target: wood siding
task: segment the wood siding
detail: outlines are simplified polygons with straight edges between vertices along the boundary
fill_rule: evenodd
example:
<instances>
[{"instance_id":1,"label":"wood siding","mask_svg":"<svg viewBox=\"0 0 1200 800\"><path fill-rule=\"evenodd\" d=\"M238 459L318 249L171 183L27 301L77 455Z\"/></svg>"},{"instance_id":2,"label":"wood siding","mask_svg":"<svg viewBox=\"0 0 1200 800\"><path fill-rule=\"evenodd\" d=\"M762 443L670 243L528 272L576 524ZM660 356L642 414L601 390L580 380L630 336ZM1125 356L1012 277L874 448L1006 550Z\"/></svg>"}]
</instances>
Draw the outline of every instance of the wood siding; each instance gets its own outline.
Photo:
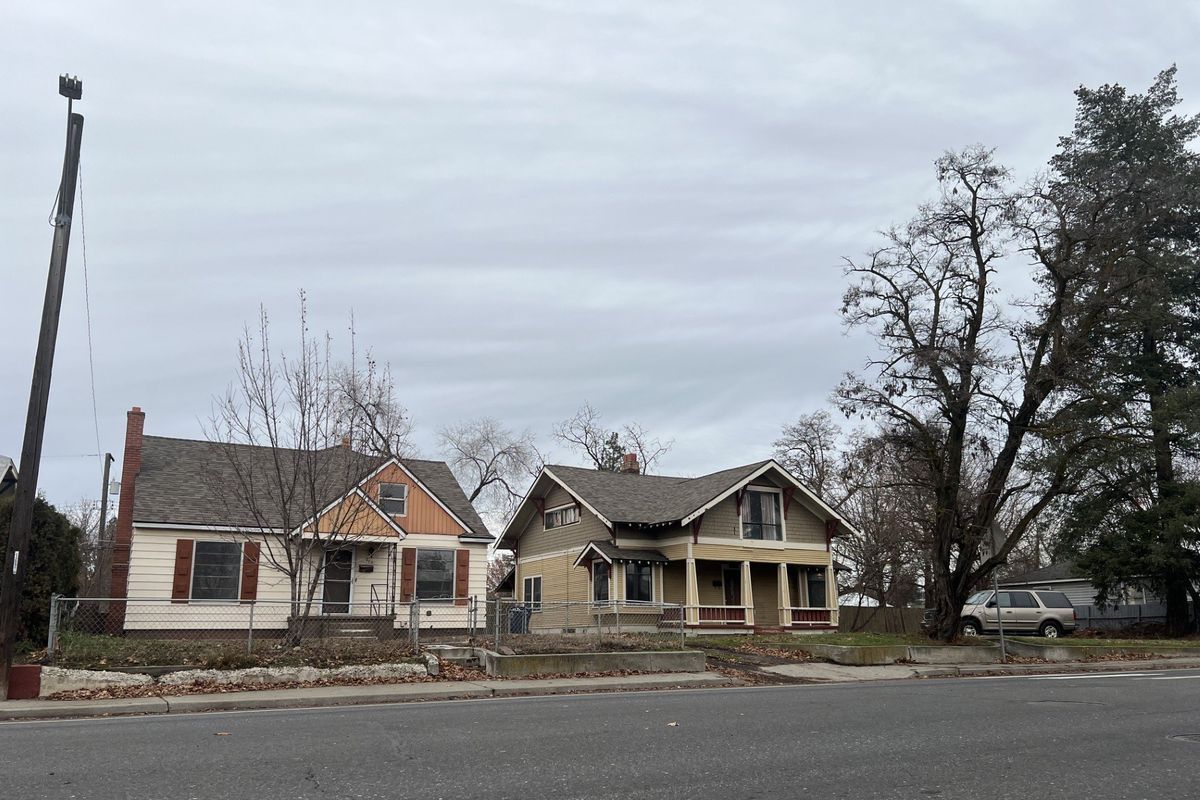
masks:
<instances>
[{"instance_id":1,"label":"wood siding","mask_svg":"<svg viewBox=\"0 0 1200 800\"><path fill-rule=\"evenodd\" d=\"M585 507L581 507L580 522L546 531L543 526L542 514L534 514L530 521L522 531L519 539L518 552L520 557L535 556L572 548L576 548L576 555L592 540L606 540L610 538L609 530L600 520ZM574 502L573 498L559 486L555 486L545 497L545 508L549 509Z\"/></svg>"}]
</instances>

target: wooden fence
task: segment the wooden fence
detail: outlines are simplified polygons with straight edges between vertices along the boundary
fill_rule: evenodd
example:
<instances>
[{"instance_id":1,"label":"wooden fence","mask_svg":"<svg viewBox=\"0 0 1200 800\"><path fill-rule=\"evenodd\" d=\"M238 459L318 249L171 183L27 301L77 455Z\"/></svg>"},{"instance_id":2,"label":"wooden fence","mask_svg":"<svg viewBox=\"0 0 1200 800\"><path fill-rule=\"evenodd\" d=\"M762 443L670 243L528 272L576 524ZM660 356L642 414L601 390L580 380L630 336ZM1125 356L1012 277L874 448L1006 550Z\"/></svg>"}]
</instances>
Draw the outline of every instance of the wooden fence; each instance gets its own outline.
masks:
<instances>
[{"instance_id":1,"label":"wooden fence","mask_svg":"<svg viewBox=\"0 0 1200 800\"><path fill-rule=\"evenodd\" d=\"M920 624L924 610L919 608L877 607L859 606L839 606L839 632L866 632L896 634L913 634L920 633Z\"/></svg>"}]
</instances>

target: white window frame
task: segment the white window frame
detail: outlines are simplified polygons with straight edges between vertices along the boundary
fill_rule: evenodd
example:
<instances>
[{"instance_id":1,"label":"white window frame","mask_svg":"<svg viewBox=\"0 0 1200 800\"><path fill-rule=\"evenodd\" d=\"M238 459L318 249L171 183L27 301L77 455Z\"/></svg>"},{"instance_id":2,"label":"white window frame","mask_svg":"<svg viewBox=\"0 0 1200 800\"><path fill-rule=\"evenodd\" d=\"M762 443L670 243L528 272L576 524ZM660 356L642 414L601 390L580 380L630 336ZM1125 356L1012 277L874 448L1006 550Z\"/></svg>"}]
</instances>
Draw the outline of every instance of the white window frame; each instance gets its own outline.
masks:
<instances>
[{"instance_id":1,"label":"white window frame","mask_svg":"<svg viewBox=\"0 0 1200 800\"><path fill-rule=\"evenodd\" d=\"M408 500L410 495L410 489L408 483L398 483L380 482L378 486L378 504L383 512L392 517L407 517ZM404 487L403 498L391 497L385 498L390 501L394 501L403 500L404 505L404 509L402 513L394 513L388 510L384 506L384 486L391 487Z\"/></svg>"},{"instance_id":2,"label":"white window frame","mask_svg":"<svg viewBox=\"0 0 1200 800\"><path fill-rule=\"evenodd\" d=\"M414 598L423 602L443 602L448 603L454 601L455 586L457 585L457 557L455 548L431 547L417 548L414 565L413 582L413 592ZM419 575L419 560L422 552L446 552L451 554L451 597L433 598L420 598L418 593Z\"/></svg>"},{"instance_id":3,"label":"white window frame","mask_svg":"<svg viewBox=\"0 0 1200 800\"><path fill-rule=\"evenodd\" d=\"M744 541L770 544L787 542L786 521L783 500L783 490L777 487L766 487L747 485L744 489L738 528L739 538ZM751 492L769 493L777 495L780 537L778 540L746 538L745 534L746 514L748 507L746 500Z\"/></svg>"},{"instance_id":4,"label":"white window frame","mask_svg":"<svg viewBox=\"0 0 1200 800\"><path fill-rule=\"evenodd\" d=\"M543 517L543 530L548 531L580 524L582 520L582 509L578 503L568 503L551 508L545 510ZM550 514L568 509L573 507L576 511L576 519L571 522L550 526L547 524Z\"/></svg>"},{"instance_id":5,"label":"white window frame","mask_svg":"<svg viewBox=\"0 0 1200 800\"><path fill-rule=\"evenodd\" d=\"M613 575L615 565L602 558L594 558L592 561L592 567L589 571L589 602L594 606L600 606L614 603L614 594ZM596 599L596 591L595 568L597 563L605 565L607 572L607 576L606 580L607 586L606 599L602 601Z\"/></svg>"},{"instance_id":6,"label":"white window frame","mask_svg":"<svg viewBox=\"0 0 1200 800\"><path fill-rule=\"evenodd\" d=\"M245 561L245 542L231 542L227 539L212 538L208 539L193 539L191 562L191 567L189 572L188 603L209 604L237 604L241 602L241 596L244 559ZM204 598L194 598L194 574L196 563L197 545L202 542L207 543L234 544L239 550L239 562L237 568L237 587L235 595L232 599Z\"/></svg>"},{"instance_id":7,"label":"white window frame","mask_svg":"<svg viewBox=\"0 0 1200 800\"><path fill-rule=\"evenodd\" d=\"M522 580L522 602L533 613L541 612L542 608L543 584L542 574L524 576ZM530 598L531 593L530 589L536 580L538 599L535 601Z\"/></svg>"},{"instance_id":8,"label":"white window frame","mask_svg":"<svg viewBox=\"0 0 1200 800\"><path fill-rule=\"evenodd\" d=\"M636 564L640 562L624 562L622 572L623 601L633 603L654 603L656 583L655 574L655 565L652 561L647 564L650 569L650 595L648 600L631 600L628 596L629 567L631 563Z\"/></svg>"}]
</instances>

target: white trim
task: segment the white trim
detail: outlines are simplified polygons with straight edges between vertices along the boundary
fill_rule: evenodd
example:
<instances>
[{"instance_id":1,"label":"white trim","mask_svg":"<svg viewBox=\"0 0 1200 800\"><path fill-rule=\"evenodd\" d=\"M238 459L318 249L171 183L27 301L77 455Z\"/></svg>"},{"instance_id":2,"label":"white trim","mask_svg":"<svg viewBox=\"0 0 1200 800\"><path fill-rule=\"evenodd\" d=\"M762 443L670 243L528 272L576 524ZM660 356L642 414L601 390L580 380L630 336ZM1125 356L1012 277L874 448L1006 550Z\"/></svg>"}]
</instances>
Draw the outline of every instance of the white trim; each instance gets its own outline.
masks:
<instances>
[{"instance_id":1,"label":"white trim","mask_svg":"<svg viewBox=\"0 0 1200 800\"><path fill-rule=\"evenodd\" d=\"M242 575L245 558L245 542L231 542L227 540L213 539L191 539L192 544L191 565L189 573L188 596L187 603L214 604L236 604L241 603ZM239 557L236 571L237 577L237 585L233 599L217 598L193 598L194 584L194 571L196 563L196 545L201 542L227 544L234 544L238 547Z\"/></svg>"},{"instance_id":2,"label":"white trim","mask_svg":"<svg viewBox=\"0 0 1200 800\"><path fill-rule=\"evenodd\" d=\"M529 606L531 613L540 613L542 609L543 598L540 596L544 595L544 583L542 573L538 573L533 575L522 576L522 597L520 602ZM538 581L539 598L536 602L526 596L525 584L534 580Z\"/></svg>"},{"instance_id":3,"label":"white trim","mask_svg":"<svg viewBox=\"0 0 1200 800\"><path fill-rule=\"evenodd\" d=\"M595 542L589 542L579 554L573 563L573 567L579 567L589 551L594 550L599 557L611 565L613 561L597 547Z\"/></svg>"},{"instance_id":4,"label":"white trim","mask_svg":"<svg viewBox=\"0 0 1200 800\"><path fill-rule=\"evenodd\" d=\"M459 536L457 540L461 543L468 544L492 544L495 540L491 538L484 539L482 538L468 538Z\"/></svg>"},{"instance_id":5,"label":"white trim","mask_svg":"<svg viewBox=\"0 0 1200 800\"><path fill-rule=\"evenodd\" d=\"M421 481L401 462L394 458L389 461L396 463L423 491L430 498L459 524L466 533L476 533L473 529L447 506L444 502Z\"/></svg>"},{"instance_id":6,"label":"white trim","mask_svg":"<svg viewBox=\"0 0 1200 800\"><path fill-rule=\"evenodd\" d=\"M614 568L615 565L610 561L603 559L593 559L591 569L589 569L589 579L588 583L589 593L589 603L594 606L600 606L613 603L617 600L613 584ZM595 594L596 583L595 578L595 566L596 562L605 563L606 567L606 577L605 584L607 584L606 597L602 600L597 600Z\"/></svg>"},{"instance_id":7,"label":"white trim","mask_svg":"<svg viewBox=\"0 0 1200 800\"><path fill-rule=\"evenodd\" d=\"M380 481L378 484L379 498L378 503L380 510L389 516L394 517L407 517L407 513L409 498L409 485L404 483L396 483ZM400 486L404 487L404 494L403 498L404 506L404 512L400 514L394 514L383 509L382 505L383 499L382 488L384 485L391 486ZM389 497L388 500L394 500L402 498Z\"/></svg>"},{"instance_id":8,"label":"white trim","mask_svg":"<svg viewBox=\"0 0 1200 800\"><path fill-rule=\"evenodd\" d=\"M787 543L786 528L786 518L783 500L783 490L778 487L761 486L747 484L743 490L743 500L742 507L739 513L739 523L738 536L739 540L746 541L783 544ZM777 495L777 508L781 538L777 540L757 539L749 539L744 535L746 522L744 516L746 510L745 501L745 495L752 491Z\"/></svg>"},{"instance_id":9,"label":"white trim","mask_svg":"<svg viewBox=\"0 0 1200 800\"><path fill-rule=\"evenodd\" d=\"M559 550L545 553L528 556L522 556L517 559L517 563L523 563L561 557L565 555L570 556L578 555L579 551L577 547Z\"/></svg>"},{"instance_id":10,"label":"white trim","mask_svg":"<svg viewBox=\"0 0 1200 800\"><path fill-rule=\"evenodd\" d=\"M1086 578L1068 578L1043 581L1028 581L1013 583L999 583L1000 588L1008 587L1025 588L1036 585L1059 583L1084 583L1090 585L1090 581Z\"/></svg>"}]
</instances>

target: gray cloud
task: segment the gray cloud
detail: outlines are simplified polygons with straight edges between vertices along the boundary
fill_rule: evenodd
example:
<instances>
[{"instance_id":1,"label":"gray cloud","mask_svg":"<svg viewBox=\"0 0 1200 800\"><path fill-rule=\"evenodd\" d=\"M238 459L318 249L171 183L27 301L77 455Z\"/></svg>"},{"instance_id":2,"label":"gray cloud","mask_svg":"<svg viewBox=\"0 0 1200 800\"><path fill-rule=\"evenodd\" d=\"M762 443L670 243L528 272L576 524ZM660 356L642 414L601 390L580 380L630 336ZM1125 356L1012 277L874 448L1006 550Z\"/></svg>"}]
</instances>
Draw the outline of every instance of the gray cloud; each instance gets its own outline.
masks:
<instances>
[{"instance_id":1,"label":"gray cloud","mask_svg":"<svg viewBox=\"0 0 1200 800\"><path fill-rule=\"evenodd\" d=\"M215 394L232 379L236 337L263 302L276 320L275 339L290 343L299 287L308 290L314 326L342 336L353 309L361 341L391 364L426 451L441 424L485 413L543 433L587 398L614 424L634 418L677 444L663 468L694 474L763 456L784 420L822 405L841 373L862 363L870 343L843 334L836 311L843 284L839 261L869 249L879 228L906 217L932 187L931 162L943 149L983 141L1025 175L1041 166L1071 122L1074 86L1116 81L1140 88L1173 59L1179 62L1185 97L1196 80L1197 11L1176 5L1025 4L759 4L535 3L204 3L10 3L0 14L6 79L0 87L0 235L4 281L0 294L8 369L0 386L0 452L18 456L50 236L45 223L61 156L62 107L53 90L58 71L78 72L85 80L84 196L102 447L120 453L125 408L142 405L152 433L195 436ZM76 229L41 481L52 500L66 503L97 490L97 461L73 456L94 451L82 287L82 231Z\"/></svg>"}]
</instances>

